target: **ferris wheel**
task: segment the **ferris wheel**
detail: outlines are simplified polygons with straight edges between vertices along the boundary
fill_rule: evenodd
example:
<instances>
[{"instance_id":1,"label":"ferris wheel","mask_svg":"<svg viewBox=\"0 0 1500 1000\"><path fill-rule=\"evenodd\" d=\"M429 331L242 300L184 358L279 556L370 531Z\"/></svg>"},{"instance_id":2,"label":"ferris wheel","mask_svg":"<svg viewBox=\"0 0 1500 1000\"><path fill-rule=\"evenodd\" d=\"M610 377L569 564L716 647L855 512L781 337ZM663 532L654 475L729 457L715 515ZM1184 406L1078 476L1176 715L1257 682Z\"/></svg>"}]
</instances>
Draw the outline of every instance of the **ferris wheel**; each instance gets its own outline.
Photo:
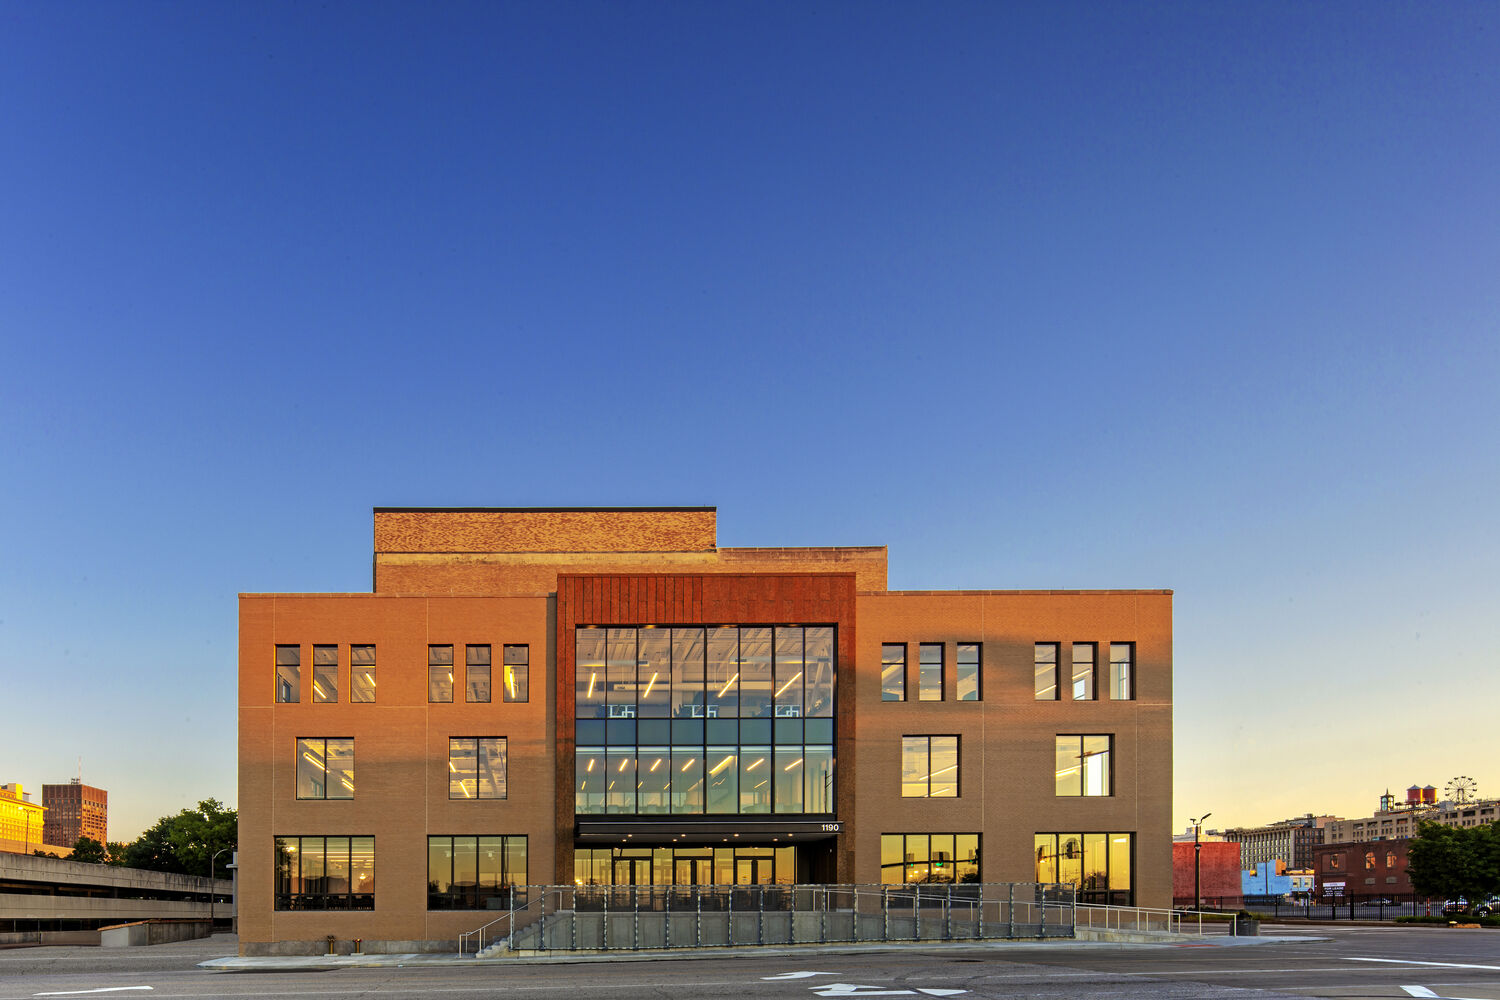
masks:
<instances>
[{"instance_id":1,"label":"ferris wheel","mask_svg":"<svg viewBox=\"0 0 1500 1000\"><path fill-rule=\"evenodd\" d=\"M1449 781L1445 786L1445 796L1459 805L1464 805L1474 800L1477 796L1477 781L1467 776L1460 775Z\"/></svg>"}]
</instances>

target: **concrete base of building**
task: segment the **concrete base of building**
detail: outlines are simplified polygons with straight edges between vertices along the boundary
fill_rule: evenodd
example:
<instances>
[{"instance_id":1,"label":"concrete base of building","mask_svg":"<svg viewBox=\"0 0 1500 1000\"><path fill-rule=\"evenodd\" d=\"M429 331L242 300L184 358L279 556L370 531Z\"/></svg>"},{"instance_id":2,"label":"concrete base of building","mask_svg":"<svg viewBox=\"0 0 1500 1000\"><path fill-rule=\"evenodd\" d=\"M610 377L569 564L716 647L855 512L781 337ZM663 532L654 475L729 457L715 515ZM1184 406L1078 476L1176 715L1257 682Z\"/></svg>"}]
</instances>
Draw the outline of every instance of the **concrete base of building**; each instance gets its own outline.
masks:
<instances>
[{"instance_id":1,"label":"concrete base of building","mask_svg":"<svg viewBox=\"0 0 1500 1000\"><path fill-rule=\"evenodd\" d=\"M243 957L349 957L357 959L363 955L394 956L420 954L457 954L458 940L360 940L357 946L354 940L335 940L331 948L326 938L313 940L293 940L273 942L242 942L239 951Z\"/></svg>"}]
</instances>

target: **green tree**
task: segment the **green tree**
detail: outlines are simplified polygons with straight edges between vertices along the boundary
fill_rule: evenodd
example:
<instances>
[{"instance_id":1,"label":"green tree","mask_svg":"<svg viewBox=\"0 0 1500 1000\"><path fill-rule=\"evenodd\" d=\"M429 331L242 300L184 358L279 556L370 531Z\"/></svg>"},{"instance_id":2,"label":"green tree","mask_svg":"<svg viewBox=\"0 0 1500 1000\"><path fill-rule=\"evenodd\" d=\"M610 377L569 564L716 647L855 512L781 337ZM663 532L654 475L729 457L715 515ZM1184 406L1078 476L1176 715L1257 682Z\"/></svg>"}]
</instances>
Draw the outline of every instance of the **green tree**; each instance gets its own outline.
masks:
<instances>
[{"instance_id":1,"label":"green tree","mask_svg":"<svg viewBox=\"0 0 1500 1000\"><path fill-rule=\"evenodd\" d=\"M97 864L105 863L107 856L106 847L98 841L86 836L80 836L75 843L71 852L66 860Z\"/></svg>"},{"instance_id":2,"label":"green tree","mask_svg":"<svg viewBox=\"0 0 1500 1000\"><path fill-rule=\"evenodd\" d=\"M222 849L233 849L237 843L237 810L223 808L223 804L213 799L200 801L195 809L185 809L173 816L164 817L125 848L124 863L130 867L207 877L210 873L210 861L213 855Z\"/></svg>"},{"instance_id":3,"label":"green tree","mask_svg":"<svg viewBox=\"0 0 1500 1000\"><path fill-rule=\"evenodd\" d=\"M125 857L126 857L127 845L121 842L109 842L107 845L107 863L116 866L122 866L126 864Z\"/></svg>"},{"instance_id":4,"label":"green tree","mask_svg":"<svg viewBox=\"0 0 1500 1000\"><path fill-rule=\"evenodd\" d=\"M1471 907L1500 891L1500 823L1469 828L1443 825L1425 820L1419 826L1418 834L1411 842L1408 853L1408 875L1416 892L1433 898L1456 899L1463 897Z\"/></svg>"}]
</instances>

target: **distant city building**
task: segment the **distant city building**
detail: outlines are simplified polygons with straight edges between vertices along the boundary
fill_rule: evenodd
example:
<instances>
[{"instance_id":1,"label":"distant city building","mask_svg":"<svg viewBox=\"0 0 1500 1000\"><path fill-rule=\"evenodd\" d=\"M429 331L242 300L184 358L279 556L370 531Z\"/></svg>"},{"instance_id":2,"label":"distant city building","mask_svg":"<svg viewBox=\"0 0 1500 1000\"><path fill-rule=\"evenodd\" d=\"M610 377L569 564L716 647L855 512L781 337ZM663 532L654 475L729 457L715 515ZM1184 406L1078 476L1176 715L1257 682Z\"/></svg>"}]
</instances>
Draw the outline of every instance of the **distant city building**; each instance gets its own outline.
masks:
<instances>
[{"instance_id":1,"label":"distant city building","mask_svg":"<svg viewBox=\"0 0 1500 1000\"><path fill-rule=\"evenodd\" d=\"M1293 892L1293 880L1284 862L1277 860L1242 871L1242 893L1248 899L1269 900L1288 897Z\"/></svg>"},{"instance_id":2,"label":"distant city building","mask_svg":"<svg viewBox=\"0 0 1500 1000\"><path fill-rule=\"evenodd\" d=\"M43 834L44 806L33 802L21 783L7 783L0 786L0 850L24 853L43 848L45 842Z\"/></svg>"},{"instance_id":3,"label":"distant city building","mask_svg":"<svg viewBox=\"0 0 1500 1000\"><path fill-rule=\"evenodd\" d=\"M1203 829L1200 836L1195 834L1195 830L1193 824L1188 824L1183 833L1174 835L1172 839L1174 843L1186 842L1191 843L1197 840L1201 842L1223 842L1226 838L1220 830Z\"/></svg>"},{"instance_id":4,"label":"distant city building","mask_svg":"<svg viewBox=\"0 0 1500 1000\"><path fill-rule=\"evenodd\" d=\"M1380 808L1372 816L1355 819L1340 819L1327 823L1323 843L1336 844L1354 844L1372 841L1405 839L1415 836L1419 822L1430 821L1447 826L1470 827L1489 824L1500 818L1500 799L1479 799L1461 803L1436 800L1436 788L1430 785L1420 788L1414 785L1407 790L1406 802L1400 803L1389 793L1381 797Z\"/></svg>"},{"instance_id":5,"label":"distant city building","mask_svg":"<svg viewBox=\"0 0 1500 1000\"><path fill-rule=\"evenodd\" d=\"M44 784L42 790L43 806L46 810L44 837L48 843L73 846L80 837L88 837L102 844L107 843L107 791L83 784L77 778L65 784Z\"/></svg>"},{"instance_id":6,"label":"distant city building","mask_svg":"<svg viewBox=\"0 0 1500 1000\"><path fill-rule=\"evenodd\" d=\"M1224 831L1225 839L1241 844L1241 858L1245 869L1280 860L1289 868L1311 868L1313 848L1324 842L1324 831L1327 824L1336 820L1336 817L1306 815L1254 828L1232 828Z\"/></svg>"},{"instance_id":7,"label":"distant city building","mask_svg":"<svg viewBox=\"0 0 1500 1000\"><path fill-rule=\"evenodd\" d=\"M1410 895L1414 891L1407 874L1407 840L1381 840L1356 843L1324 844L1314 849L1315 895L1323 900L1352 898L1356 899L1385 898Z\"/></svg>"}]
</instances>

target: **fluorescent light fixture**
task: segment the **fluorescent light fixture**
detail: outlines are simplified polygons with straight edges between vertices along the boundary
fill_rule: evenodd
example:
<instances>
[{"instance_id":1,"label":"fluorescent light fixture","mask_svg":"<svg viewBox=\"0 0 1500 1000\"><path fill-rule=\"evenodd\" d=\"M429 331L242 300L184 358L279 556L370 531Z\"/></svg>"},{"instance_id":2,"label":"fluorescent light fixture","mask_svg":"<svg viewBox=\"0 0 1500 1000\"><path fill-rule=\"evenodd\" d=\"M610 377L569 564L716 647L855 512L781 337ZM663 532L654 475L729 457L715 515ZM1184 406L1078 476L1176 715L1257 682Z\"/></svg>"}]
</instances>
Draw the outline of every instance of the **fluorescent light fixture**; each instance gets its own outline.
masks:
<instances>
[{"instance_id":1,"label":"fluorescent light fixture","mask_svg":"<svg viewBox=\"0 0 1500 1000\"><path fill-rule=\"evenodd\" d=\"M788 679L786 683L775 693L774 697L779 697L797 680L802 676L803 672L800 671L792 677Z\"/></svg>"},{"instance_id":2,"label":"fluorescent light fixture","mask_svg":"<svg viewBox=\"0 0 1500 1000\"><path fill-rule=\"evenodd\" d=\"M725 684L718 694L717 697L722 699L731 687L738 679L740 675L737 671Z\"/></svg>"}]
</instances>

